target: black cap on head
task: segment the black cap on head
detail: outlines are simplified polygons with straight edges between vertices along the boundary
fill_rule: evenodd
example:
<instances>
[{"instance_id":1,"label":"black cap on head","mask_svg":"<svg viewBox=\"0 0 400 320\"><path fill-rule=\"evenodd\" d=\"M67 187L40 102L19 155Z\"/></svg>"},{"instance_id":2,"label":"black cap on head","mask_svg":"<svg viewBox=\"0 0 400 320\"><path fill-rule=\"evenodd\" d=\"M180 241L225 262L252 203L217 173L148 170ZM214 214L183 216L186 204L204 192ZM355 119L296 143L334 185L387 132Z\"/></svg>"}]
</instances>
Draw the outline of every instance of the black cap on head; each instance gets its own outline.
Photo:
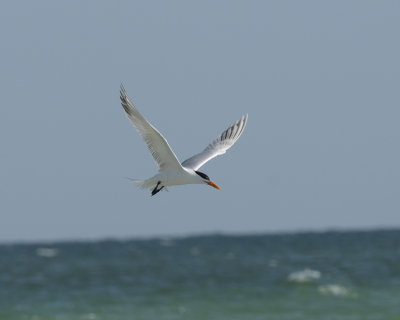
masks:
<instances>
[{"instance_id":1,"label":"black cap on head","mask_svg":"<svg viewBox=\"0 0 400 320\"><path fill-rule=\"evenodd\" d=\"M205 174L199 171L195 171L196 175L197 174L204 179L210 181L210 178Z\"/></svg>"}]
</instances>

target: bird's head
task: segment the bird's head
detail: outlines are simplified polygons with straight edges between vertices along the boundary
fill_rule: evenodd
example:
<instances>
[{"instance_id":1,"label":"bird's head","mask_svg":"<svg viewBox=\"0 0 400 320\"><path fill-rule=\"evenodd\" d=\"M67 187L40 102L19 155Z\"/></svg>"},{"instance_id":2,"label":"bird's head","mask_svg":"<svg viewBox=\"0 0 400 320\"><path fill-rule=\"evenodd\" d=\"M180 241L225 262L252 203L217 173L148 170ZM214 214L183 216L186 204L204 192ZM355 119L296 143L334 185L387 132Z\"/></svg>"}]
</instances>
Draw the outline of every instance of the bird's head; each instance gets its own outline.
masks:
<instances>
[{"instance_id":1,"label":"bird's head","mask_svg":"<svg viewBox=\"0 0 400 320\"><path fill-rule=\"evenodd\" d=\"M201 172L197 171L195 171L196 174L202 178L203 182L219 190L221 190L220 187L210 180L210 178L205 174Z\"/></svg>"}]
</instances>

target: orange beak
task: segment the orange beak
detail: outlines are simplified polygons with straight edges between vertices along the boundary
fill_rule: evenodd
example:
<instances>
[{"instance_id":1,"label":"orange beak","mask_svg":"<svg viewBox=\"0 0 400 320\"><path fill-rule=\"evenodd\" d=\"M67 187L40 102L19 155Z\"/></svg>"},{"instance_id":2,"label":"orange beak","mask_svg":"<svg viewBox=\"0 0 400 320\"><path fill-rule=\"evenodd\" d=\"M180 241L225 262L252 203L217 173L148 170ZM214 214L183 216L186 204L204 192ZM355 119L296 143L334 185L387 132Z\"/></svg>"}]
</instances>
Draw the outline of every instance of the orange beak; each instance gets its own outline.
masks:
<instances>
[{"instance_id":1,"label":"orange beak","mask_svg":"<svg viewBox=\"0 0 400 320\"><path fill-rule=\"evenodd\" d=\"M207 182L207 184L219 190L221 190L220 187L213 182L212 181L208 181L210 182Z\"/></svg>"}]
</instances>

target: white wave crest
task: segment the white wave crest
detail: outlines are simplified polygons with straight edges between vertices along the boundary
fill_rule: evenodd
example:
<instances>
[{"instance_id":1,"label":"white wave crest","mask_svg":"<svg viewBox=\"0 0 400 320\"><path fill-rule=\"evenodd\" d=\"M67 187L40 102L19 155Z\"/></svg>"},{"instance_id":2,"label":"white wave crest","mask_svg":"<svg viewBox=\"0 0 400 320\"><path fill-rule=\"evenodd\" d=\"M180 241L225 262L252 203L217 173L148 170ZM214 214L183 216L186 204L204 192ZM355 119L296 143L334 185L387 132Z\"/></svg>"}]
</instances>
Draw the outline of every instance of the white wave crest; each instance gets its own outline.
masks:
<instances>
[{"instance_id":1,"label":"white wave crest","mask_svg":"<svg viewBox=\"0 0 400 320\"><path fill-rule=\"evenodd\" d=\"M172 238L164 237L166 238L161 238L159 243L161 244L159 245L166 247L170 247L174 245L174 242Z\"/></svg>"},{"instance_id":2,"label":"white wave crest","mask_svg":"<svg viewBox=\"0 0 400 320\"><path fill-rule=\"evenodd\" d=\"M288 277L288 280L294 282L301 283L305 283L312 282L321 278L321 272L317 270L313 270L308 268L304 268L306 269L290 273Z\"/></svg>"},{"instance_id":3,"label":"white wave crest","mask_svg":"<svg viewBox=\"0 0 400 320\"><path fill-rule=\"evenodd\" d=\"M43 257L50 258L57 256L59 252L58 249L54 248L37 248L36 250L36 254L39 256Z\"/></svg>"},{"instance_id":4,"label":"white wave crest","mask_svg":"<svg viewBox=\"0 0 400 320\"><path fill-rule=\"evenodd\" d=\"M276 268L278 265L278 261L274 259L270 259L268 263L269 267L274 268Z\"/></svg>"},{"instance_id":5,"label":"white wave crest","mask_svg":"<svg viewBox=\"0 0 400 320\"><path fill-rule=\"evenodd\" d=\"M322 285L318 287L318 291L323 295L337 296L348 297L357 297L356 293L353 292L347 288L343 286L335 284L329 284L327 285Z\"/></svg>"}]
</instances>

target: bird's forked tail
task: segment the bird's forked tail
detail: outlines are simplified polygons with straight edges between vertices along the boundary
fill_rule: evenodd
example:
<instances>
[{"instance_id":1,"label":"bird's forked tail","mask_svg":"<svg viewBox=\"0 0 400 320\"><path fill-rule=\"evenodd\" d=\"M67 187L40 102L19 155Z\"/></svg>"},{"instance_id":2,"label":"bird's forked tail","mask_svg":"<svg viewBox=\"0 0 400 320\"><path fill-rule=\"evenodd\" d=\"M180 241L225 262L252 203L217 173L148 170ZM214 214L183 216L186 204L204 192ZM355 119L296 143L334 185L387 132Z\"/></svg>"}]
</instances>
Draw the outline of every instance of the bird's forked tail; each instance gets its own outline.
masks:
<instances>
[{"instance_id":1,"label":"bird's forked tail","mask_svg":"<svg viewBox=\"0 0 400 320\"><path fill-rule=\"evenodd\" d=\"M126 178L128 179L136 184L139 188L144 189L149 189L153 188L156 184L154 180L150 179L146 180L142 180L130 178Z\"/></svg>"}]
</instances>

